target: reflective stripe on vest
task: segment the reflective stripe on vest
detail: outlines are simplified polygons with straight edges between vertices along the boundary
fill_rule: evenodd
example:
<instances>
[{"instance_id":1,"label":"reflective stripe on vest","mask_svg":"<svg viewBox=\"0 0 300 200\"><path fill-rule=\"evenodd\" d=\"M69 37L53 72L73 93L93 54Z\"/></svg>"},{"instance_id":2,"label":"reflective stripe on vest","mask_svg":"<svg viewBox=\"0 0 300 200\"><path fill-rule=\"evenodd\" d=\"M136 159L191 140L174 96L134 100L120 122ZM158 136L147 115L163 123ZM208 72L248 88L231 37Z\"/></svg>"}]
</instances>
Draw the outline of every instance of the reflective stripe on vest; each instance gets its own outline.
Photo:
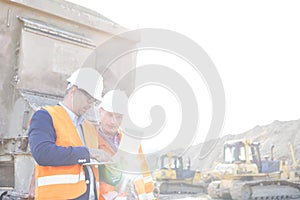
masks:
<instances>
[{"instance_id":1,"label":"reflective stripe on vest","mask_svg":"<svg viewBox=\"0 0 300 200\"><path fill-rule=\"evenodd\" d=\"M85 180L85 175L82 173L80 173L80 175L69 174L67 175L56 175L40 177L37 180L37 186L43 186L57 184L69 184L78 183L80 181Z\"/></svg>"},{"instance_id":2,"label":"reflective stripe on vest","mask_svg":"<svg viewBox=\"0 0 300 200\"><path fill-rule=\"evenodd\" d=\"M148 183L153 182L152 177L150 176L146 176L142 179L144 179L144 184Z\"/></svg>"},{"instance_id":3,"label":"reflective stripe on vest","mask_svg":"<svg viewBox=\"0 0 300 200\"><path fill-rule=\"evenodd\" d=\"M147 195L147 199L149 200L153 200L157 198L154 197L154 194L152 192L150 193L145 194Z\"/></svg>"}]
</instances>

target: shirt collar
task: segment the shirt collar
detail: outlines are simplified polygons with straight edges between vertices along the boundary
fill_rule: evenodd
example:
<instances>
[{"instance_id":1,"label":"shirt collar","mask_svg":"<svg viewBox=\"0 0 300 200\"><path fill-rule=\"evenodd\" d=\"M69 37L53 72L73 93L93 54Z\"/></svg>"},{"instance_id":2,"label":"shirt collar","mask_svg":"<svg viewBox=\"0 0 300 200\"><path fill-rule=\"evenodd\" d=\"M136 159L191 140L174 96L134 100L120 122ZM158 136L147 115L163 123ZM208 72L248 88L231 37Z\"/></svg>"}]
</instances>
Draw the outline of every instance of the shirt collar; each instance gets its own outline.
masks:
<instances>
[{"instance_id":1,"label":"shirt collar","mask_svg":"<svg viewBox=\"0 0 300 200\"><path fill-rule=\"evenodd\" d=\"M101 129L101 124L99 128L99 133L106 138L113 139L120 137L119 136L119 132L118 130L115 136L113 136L109 135L103 132L102 127Z\"/></svg>"},{"instance_id":2,"label":"shirt collar","mask_svg":"<svg viewBox=\"0 0 300 200\"><path fill-rule=\"evenodd\" d=\"M59 105L63 107L66 111L68 115L76 127L81 125L82 124L84 120L83 116L78 117L78 116L67 107L61 102L59 102Z\"/></svg>"}]
</instances>

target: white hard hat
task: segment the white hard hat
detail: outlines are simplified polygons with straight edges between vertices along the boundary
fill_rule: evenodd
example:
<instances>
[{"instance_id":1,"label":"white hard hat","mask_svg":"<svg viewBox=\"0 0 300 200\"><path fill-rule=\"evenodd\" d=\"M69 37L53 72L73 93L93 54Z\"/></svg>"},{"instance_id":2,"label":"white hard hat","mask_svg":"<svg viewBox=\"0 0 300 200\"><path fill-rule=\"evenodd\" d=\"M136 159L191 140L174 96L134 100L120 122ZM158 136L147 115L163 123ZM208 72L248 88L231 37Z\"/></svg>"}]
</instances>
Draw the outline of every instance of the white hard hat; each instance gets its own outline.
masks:
<instances>
[{"instance_id":1,"label":"white hard hat","mask_svg":"<svg viewBox=\"0 0 300 200\"><path fill-rule=\"evenodd\" d=\"M81 68L77 70L66 80L70 83L69 84L77 86L78 88L83 90L85 91L93 97L98 100L101 100L102 98L103 84L103 78L98 71L92 68Z\"/></svg>"},{"instance_id":2,"label":"white hard hat","mask_svg":"<svg viewBox=\"0 0 300 200\"><path fill-rule=\"evenodd\" d=\"M118 90L110 90L110 91L106 93L103 97L99 107L103 108L104 110L109 112L122 114L126 114L128 109L128 98L124 91Z\"/></svg>"}]
</instances>

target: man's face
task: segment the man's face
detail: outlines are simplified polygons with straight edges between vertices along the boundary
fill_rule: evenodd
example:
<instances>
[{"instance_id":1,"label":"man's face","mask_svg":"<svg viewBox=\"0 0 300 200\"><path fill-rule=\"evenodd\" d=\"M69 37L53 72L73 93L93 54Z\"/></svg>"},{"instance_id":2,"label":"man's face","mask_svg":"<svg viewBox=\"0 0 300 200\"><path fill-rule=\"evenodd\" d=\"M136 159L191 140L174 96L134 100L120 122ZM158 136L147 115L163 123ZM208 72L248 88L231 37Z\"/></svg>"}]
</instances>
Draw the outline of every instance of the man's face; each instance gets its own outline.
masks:
<instances>
[{"instance_id":1,"label":"man's face","mask_svg":"<svg viewBox=\"0 0 300 200\"><path fill-rule=\"evenodd\" d=\"M85 91L77 88L76 87L73 93L73 111L77 116L81 116L85 114L87 110L91 108L92 106L96 101L96 99L95 99Z\"/></svg>"},{"instance_id":2,"label":"man's face","mask_svg":"<svg viewBox=\"0 0 300 200\"><path fill-rule=\"evenodd\" d=\"M122 122L123 116L122 114L109 112L104 110L105 109L101 108L100 107L99 112L101 127L102 131L106 134L113 136L116 134Z\"/></svg>"}]
</instances>

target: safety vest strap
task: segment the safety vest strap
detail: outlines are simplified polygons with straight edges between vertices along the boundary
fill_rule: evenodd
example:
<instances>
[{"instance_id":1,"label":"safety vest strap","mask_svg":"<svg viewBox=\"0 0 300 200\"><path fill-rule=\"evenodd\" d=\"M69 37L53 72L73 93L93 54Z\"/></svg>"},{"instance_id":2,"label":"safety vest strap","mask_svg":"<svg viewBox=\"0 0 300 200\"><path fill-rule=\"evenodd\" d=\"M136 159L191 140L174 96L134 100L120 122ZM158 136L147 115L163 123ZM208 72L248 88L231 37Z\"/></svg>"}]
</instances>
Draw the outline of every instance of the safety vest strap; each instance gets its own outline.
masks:
<instances>
[{"instance_id":1,"label":"safety vest strap","mask_svg":"<svg viewBox=\"0 0 300 200\"><path fill-rule=\"evenodd\" d=\"M51 185L58 184L72 184L80 182L85 180L85 175L82 173L78 174L80 175L76 174L71 174L59 175L55 175L40 177L37 178L37 183L36 183L38 187L41 186Z\"/></svg>"},{"instance_id":2,"label":"safety vest strap","mask_svg":"<svg viewBox=\"0 0 300 200\"><path fill-rule=\"evenodd\" d=\"M152 177L150 176L144 176L143 179L145 184L148 183L152 183L153 181Z\"/></svg>"}]
</instances>

